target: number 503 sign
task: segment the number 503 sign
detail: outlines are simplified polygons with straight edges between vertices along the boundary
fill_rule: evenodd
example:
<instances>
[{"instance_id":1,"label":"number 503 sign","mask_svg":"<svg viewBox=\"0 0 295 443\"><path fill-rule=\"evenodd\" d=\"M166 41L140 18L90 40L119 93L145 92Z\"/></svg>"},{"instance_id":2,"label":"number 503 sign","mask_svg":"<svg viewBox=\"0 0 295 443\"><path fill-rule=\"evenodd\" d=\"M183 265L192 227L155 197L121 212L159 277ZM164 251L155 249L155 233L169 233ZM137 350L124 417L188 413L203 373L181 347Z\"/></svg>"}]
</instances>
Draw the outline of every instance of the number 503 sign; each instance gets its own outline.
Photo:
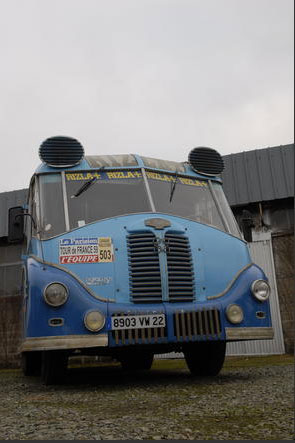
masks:
<instances>
[{"instance_id":1,"label":"number 503 sign","mask_svg":"<svg viewBox=\"0 0 295 443\"><path fill-rule=\"evenodd\" d=\"M99 257L99 262L110 262L114 261L114 258L112 241L111 237L102 237L98 238L99 242L98 241Z\"/></svg>"}]
</instances>

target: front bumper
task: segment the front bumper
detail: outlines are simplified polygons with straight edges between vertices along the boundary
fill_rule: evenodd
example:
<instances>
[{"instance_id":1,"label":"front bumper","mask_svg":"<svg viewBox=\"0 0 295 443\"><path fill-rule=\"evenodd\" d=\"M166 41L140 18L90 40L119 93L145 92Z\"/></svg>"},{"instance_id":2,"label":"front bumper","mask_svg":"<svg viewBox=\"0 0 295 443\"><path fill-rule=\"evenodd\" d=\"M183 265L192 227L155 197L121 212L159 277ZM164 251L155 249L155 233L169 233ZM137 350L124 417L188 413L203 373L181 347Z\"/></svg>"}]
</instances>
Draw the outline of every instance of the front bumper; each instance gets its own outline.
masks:
<instances>
[{"instance_id":1,"label":"front bumper","mask_svg":"<svg viewBox=\"0 0 295 443\"><path fill-rule=\"evenodd\" d=\"M34 337L25 339L20 348L20 352L56 350L69 350L91 348L108 347L109 345L108 334L100 334L98 335L75 335L46 337ZM273 339L274 335L274 331L272 327L245 327L233 328L227 327L225 330L225 337L226 341L259 340ZM152 336L148 334L144 340L139 340L140 344L156 344L167 343L167 341L160 336L155 337L151 340ZM210 341L220 339L219 334L209 334L209 336L202 338ZM126 336L126 341L124 340L119 344L139 344L136 340L130 340L130 336ZM190 336L185 341L183 337L178 337L177 342L194 341L198 338ZM150 334L152 334L152 330L150 330Z\"/></svg>"},{"instance_id":2,"label":"front bumper","mask_svg":"<svg viewBox=\"0 0 295 443\"><path fill-rule=\"evenodd\" d=\"M274 339L274 331L272 327L238 327L234 328L227 327L225 330L226 337L226 341L232 341L251 340L255 340Z\"/></svg>"},{"instance_id":3,"label":"front bumper","mask_svg":"<svg viewBox=\"0 0 295 443\"><path fill-rule=\"evenodd\" d=\"M104 347L108 346L108 334L100 334L98 335L76 335L60 336L38 337L26 338L23 342L20 347L20 352L54 350L68 350L99 347Z\"/></svg>"}]
</instances>

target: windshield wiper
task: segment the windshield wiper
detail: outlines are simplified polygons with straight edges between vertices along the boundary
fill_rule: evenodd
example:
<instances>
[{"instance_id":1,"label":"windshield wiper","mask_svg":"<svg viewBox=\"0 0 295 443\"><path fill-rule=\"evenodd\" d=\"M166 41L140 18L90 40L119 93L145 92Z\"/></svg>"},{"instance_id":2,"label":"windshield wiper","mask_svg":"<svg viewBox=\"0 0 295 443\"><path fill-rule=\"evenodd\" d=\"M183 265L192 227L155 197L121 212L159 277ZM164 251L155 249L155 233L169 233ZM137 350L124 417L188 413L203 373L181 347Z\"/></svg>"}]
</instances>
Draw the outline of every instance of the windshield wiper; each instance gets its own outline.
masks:
<instances>
[{"instance_id":1,"label":"windshield wiper","mask_svg":"<svg viewBox=\"0 0 295 443\"><path fill-rule=\"evenodd\" d=\"M89 180L82 185L75 194L70 197L72 198L77 197L87 190L92 184L98 180L98 176L94 177ZM104 166L100 168L95 172L97 172L101 171L105 168Z\"/></svg>"},{"instance_id":2,"label":"windshield wiper","mask_svg":"<svg viewBox=\"0 0 295 443\"><path fill-rule=\"evenodd\" d=\"M175 179L172 183L171 181L170 195L169 202L171 203L175 190L176 185L178 177L178 174L176 170L175 177Z\"/></svg>"}]
</instances>

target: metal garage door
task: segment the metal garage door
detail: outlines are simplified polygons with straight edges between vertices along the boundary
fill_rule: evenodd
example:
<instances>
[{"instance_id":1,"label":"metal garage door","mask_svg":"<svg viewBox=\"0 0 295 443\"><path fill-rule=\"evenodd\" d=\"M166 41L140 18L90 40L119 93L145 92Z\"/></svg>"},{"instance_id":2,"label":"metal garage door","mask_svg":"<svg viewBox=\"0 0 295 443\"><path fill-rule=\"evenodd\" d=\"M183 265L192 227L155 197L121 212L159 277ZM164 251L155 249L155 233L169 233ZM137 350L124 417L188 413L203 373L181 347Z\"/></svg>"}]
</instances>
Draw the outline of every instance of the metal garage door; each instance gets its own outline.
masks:
<instances>
[{"instance_id":1,"label":"metal garage door","mask_svg":"<svg viewBox=\"0 0 295 443\"><path fill-rule=\"evenodd\" d=\"M274 340L244 341L246 342L230 343L227 346L227 355L255 355L278 354L284 354L285 352L284 342L281 321L278 296L275 275L271 238L270 233L263 233L256 236L255 241L249 244L252 261L262 268L267 276L271 287L270 307L274 332Z\"/></svg>"}]
</instances>

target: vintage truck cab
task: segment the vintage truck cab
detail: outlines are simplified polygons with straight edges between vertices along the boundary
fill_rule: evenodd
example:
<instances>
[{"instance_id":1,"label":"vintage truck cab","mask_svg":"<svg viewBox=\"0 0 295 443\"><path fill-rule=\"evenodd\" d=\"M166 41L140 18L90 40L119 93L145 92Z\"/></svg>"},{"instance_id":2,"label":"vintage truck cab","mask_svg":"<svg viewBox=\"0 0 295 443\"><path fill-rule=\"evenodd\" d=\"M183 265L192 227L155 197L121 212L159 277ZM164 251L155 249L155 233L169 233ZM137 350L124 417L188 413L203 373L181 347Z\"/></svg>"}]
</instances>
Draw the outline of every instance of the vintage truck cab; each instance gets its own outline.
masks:
<instances>
[{"instance_id":1,"label":"vintage truck cab","mask_svg":"<svg viewBox=\"0 0 295 443\"><path fill-rule=\"evenodd\" d=\"M9 209L9 238L11 242L24 241L23 268L23 336L21 350L25 375L40 374L46 384L57 382L65 373L69 356L79 353L89 355L109 355L119 360L125 369L150 369L155 354L177 351L183 352L189 369L195 375L216 375L222 368L226 350L226 343L230 341L271 339L273 335L269 304L270 289L264 272L251 261L247 244L238 226L223 192L220 175L223 169L222 157L216 150L205 147L194 148L189 153L187 161L177 162L132 154L116 155L85 155L83 146L74 138L57 136L49 138L40 145L39 154L42 162L32 177L27 205Z\"/></svg>"}]
</instances>

